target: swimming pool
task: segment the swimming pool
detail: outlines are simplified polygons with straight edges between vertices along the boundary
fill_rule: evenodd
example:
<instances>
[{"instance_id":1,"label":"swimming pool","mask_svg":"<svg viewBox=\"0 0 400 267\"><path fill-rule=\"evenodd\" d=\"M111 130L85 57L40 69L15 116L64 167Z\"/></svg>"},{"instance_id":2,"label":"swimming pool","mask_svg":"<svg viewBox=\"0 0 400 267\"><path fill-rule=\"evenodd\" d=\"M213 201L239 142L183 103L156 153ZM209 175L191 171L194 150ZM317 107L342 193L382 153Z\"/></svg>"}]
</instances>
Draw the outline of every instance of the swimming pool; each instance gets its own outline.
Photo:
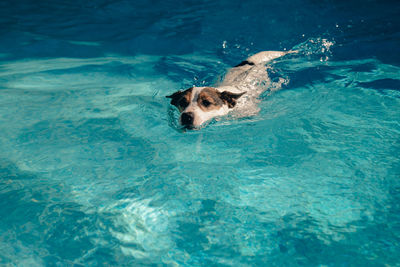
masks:
<instances>
[{"instance_id":1,"label":"swimming pool","mask_svg":"<svg viewBox=\"0 0 400 267\"><path fill-rule=\"evenodd\" d=\"M169 266L339 266L395 266L399 264L400 246L400 56L399 5L389 1L214 1L116 1L100 0L77 3L60 1L1 1L0 9L0 266L86 266L90 265ZM199 131L181 132L176 125L176 115L165 96L179 89L213 83L230 67L252 54L262 50L287 50L296 47L300 54L275 60L269 73L273 81L285 80L282 90L272 93L268 91L261 96L260 113L254 117L214 122Z\"/></svg>"}]
</instances>

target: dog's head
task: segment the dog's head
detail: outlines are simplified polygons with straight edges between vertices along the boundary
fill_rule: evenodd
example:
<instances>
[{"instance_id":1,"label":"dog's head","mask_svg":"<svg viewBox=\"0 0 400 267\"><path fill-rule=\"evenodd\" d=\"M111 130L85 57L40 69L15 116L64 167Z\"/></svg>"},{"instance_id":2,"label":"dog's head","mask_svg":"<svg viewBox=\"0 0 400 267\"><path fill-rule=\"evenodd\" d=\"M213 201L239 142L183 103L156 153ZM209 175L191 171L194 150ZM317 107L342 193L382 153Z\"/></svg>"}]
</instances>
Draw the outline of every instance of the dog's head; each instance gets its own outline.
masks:
<instances>
[{"instance_id":1,"label":"dog's head","mask_svg":"<svg viewBox=\"0 0 400 267\"><path fill-rule=\"evenodd\" d=\"M180 123L185 127L191 129L201 126L205 122L213 118L225 115L229 112L229 109L233 108L236 104L237 99L245 93L238 93L238 94L226 91L220 92L215 88L211 87L193 87L182 91L178 91L166 98L171 98L171 104L177 107L181 114L180 117Z\"/></svg>"}]
</instances>

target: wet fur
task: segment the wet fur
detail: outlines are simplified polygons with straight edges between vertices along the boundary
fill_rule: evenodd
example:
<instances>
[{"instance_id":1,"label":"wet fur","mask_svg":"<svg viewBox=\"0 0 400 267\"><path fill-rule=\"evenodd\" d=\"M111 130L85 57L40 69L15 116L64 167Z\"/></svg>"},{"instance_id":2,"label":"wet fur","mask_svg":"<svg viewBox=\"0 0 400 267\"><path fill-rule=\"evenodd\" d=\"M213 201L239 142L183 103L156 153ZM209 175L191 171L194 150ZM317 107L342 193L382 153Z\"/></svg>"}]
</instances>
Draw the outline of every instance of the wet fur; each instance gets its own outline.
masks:
<instances>
[{"instance_id":1,"label":"wet fur","mask_svg":"<svg viewBox=\"0 0 400 267\"><path fill-rule=\"evenodd\" d=\"M233 68L229 70L219 87L192 87L185 90L176 92L166 97L171 99L171 104L177 107L181 114L180 118L180 122L184 127L192 129L200 126L205 122L213 118L223 116L227 114L236 107L240 98L247 93L253 97L257 97L261 92L253 89L247 86L246 81L252 78L251 74L261 70L265 73L265 79L269 81L265 68L265 64L271 60L293 52L293 51L286 52L274 51L265 51L256 54L241 62ZM241 106L245 106L245 101L241 101Z\"/></svg>"}]
</instances>

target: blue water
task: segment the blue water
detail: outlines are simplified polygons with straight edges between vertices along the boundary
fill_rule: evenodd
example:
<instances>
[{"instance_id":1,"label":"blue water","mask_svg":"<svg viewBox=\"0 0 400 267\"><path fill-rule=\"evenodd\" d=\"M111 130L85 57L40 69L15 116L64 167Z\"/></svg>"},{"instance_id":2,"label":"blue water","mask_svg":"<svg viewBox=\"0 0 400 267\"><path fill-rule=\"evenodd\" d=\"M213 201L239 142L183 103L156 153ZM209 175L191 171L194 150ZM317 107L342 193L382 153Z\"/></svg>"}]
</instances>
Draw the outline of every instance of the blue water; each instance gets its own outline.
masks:
<instances>
[{"instance_id":1,"label":"blue water","mask_svg":"<svg viewBox=\"0 0 400 267\"><path fill-rule=\"evenodd\" d=\"M129 1L125 0L65 1L0 1L0 266L15 266L298 266L400 266L400 42L400 5L395 1L314 1L310 0L226 1ZM269 70L272 81L285 80L282 91L263 93L259 114L253 117L215 122L198 131L181 132L177 126L176 115L165 95L190 86L212 85L231 67L250 55L263 50L287 50L294 47L301 52L274 61Z\"/></svg>"}]
</instances>

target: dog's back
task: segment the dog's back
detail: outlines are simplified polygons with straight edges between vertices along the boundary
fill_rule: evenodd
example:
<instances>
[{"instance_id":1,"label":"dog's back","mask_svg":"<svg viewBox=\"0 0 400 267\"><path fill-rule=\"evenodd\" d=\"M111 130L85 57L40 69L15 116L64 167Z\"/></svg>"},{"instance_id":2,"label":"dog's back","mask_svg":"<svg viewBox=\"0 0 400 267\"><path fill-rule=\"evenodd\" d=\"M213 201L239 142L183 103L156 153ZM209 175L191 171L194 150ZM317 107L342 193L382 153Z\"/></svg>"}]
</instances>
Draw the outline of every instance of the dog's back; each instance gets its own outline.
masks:
<instances>
[{"instance_id":1,"label":"dog's back","mask_svg":"<svg viewBox=\"0 0 400 267\"><path fill-rule=\"evenodd\" d=\"M290 53L295 53L298 51L262 51L248 58L228 71L223 80L218 86L217 89L222 91L226 90L234 92L247 92L237 102L235 117L251 116L258 113L259 109L258 104L260 94L264 92L268 88L272 88L270 79L268 76L266 64L275 59Z\"/></svg>"},{"instance_id":2,"label":"dog's back","mask_svg":"<svg viewBox=\"0 0 400 267\"><path fill-rule=\"evenodd\" d=\"M265 64L272 60L283 56L289 53L293 53L293 51L264 51L256 54L248 58L233 68L228 71L223 80L220 86L239 86L248 85L248 82L251 81L258 80L259 78L263 78L268 79L267 75L265 75ZM258 76L258 79L253 79L261 74L262 76Z\"/></svg>"}]
</instances>

